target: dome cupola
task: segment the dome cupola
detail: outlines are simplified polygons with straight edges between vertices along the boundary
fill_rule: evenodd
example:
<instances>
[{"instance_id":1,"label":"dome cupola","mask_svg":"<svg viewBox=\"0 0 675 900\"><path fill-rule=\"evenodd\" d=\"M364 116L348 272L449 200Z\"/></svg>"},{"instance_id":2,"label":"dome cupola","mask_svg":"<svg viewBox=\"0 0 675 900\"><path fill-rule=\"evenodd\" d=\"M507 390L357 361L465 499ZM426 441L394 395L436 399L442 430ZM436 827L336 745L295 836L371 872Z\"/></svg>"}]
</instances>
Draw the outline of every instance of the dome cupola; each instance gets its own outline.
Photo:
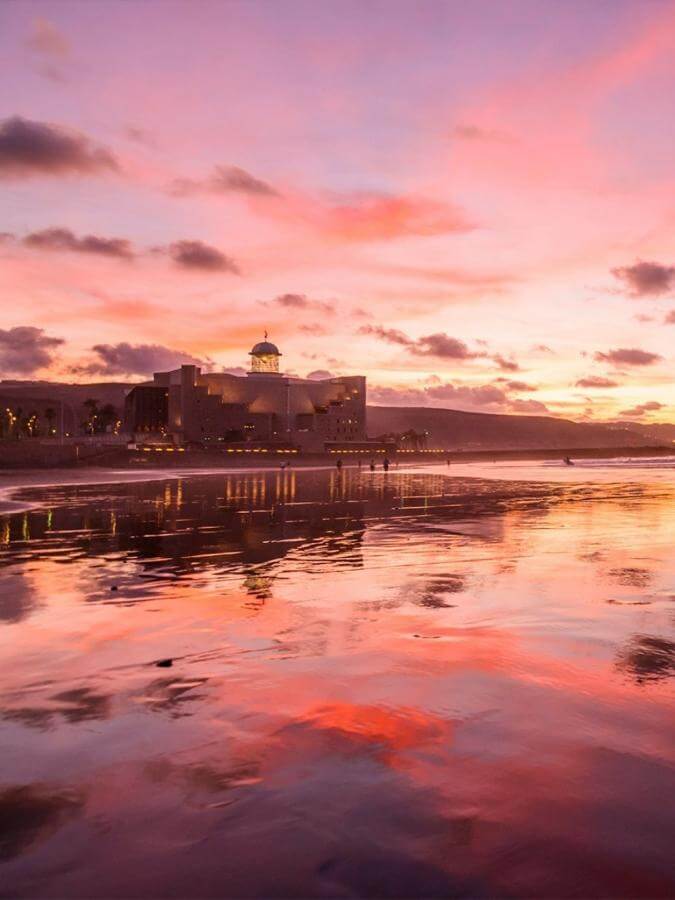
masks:
<instances>
[{"instance_id":1,"label":"dome cupola","mask_svg":"<svg viewBox=\"0 0 675 900\"><path fill-rule=\"evenodd\" d=\"M250 374L279 374L279 359L282 355L276 345L267 340L267 332L265 331L264 336L264 340L255 344L249 354L251 357L251 370Z\"/></svg>"}]
</instances>

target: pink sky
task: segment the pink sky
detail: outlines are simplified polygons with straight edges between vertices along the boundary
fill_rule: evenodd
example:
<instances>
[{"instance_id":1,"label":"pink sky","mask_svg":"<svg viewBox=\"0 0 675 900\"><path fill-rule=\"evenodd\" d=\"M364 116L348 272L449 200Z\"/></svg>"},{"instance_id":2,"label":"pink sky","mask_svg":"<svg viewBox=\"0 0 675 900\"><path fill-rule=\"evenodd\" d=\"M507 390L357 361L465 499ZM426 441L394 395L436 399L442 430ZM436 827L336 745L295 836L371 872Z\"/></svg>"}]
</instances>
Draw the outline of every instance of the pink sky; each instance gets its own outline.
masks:
<instances>
[{"instance_id":1,"label":"pink sky","mask_svg":"<svg viewBox=\"0 0 675 900\"><path fill-rule=\"evenodd\" d=\"M544 2L394 2L129 2L7 3L0 6L0 258L1 262L0 377L136 378L191 357L217 368L247 366L247 351L267 327L289 371L368 375L371 401L505 412L548 412L574 418L675 421L674 358L675 320L675 2Z\"/></svg>"}]
</instances>

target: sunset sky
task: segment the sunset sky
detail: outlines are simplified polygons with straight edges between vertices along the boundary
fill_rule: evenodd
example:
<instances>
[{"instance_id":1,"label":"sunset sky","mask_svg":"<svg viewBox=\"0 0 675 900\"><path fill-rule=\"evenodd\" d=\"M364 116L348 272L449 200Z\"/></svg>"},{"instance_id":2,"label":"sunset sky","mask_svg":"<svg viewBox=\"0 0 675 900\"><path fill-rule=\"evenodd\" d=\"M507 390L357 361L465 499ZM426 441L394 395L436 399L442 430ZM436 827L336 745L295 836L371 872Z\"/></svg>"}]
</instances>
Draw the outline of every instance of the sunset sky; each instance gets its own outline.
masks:
<instances>
[{"instance_id":1,"label":"sunset sky","mask_svg":"<svg viewBox=\"0 0 675 900\"><path fill-rule=\"evenodd\" d=\"M660 0L375 2L268 0L264 2L127 2L5 2L0 7L0 378L133 379L195 359L217 370L247 366L247 352L267 328L291 373L367 374L370 402L517 413L542 412L579 419L675 422L675 2Z\"/></svg>"}]
</instances>

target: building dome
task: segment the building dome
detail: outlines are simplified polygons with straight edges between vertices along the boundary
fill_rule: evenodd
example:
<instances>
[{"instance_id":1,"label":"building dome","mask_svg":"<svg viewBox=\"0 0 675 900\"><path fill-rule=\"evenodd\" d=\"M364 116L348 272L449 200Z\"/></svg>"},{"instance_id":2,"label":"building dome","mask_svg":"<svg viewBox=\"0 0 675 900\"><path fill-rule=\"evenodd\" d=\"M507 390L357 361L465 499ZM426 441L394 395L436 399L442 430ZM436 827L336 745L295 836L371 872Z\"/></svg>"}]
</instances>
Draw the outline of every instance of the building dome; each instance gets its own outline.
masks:
<instances>
[{"instance_id":1,"label":"building dome","mask_svg":"<svg viewBox=\"0 0 675 900\"><path fill-rule=\"evenodd\" d=\"M250 375L279 375L279 359L281 354L277 346L267 340L267 332L265 332L263 341L255 344L249 354L252 358L251 365Z\"/></svg>"},{"instance_id":2,"label":"building dome","mask_svg":"<svg viewBox=\"0 0 675 900\"><path fill-rule=\"evenodd\" d=\"M252 356L269 356L273 355L278 356L282 355L276 345L266 340L255 344L249 354Z\"/></svg>"}]
</instances>

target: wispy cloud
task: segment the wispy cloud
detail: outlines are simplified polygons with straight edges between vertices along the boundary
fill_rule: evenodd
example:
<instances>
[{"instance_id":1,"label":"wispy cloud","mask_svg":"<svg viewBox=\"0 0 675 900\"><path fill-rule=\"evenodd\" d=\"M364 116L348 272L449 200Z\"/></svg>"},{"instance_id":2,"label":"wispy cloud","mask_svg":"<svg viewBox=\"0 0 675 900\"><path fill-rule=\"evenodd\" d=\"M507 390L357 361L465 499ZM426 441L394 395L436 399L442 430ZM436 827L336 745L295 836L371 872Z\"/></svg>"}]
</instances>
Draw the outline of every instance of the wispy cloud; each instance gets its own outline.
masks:
<instances>
[{"instance_id":1,"label":"wispy cloud","mask_svg":"<svg viewBox=\"0 0 675 900\"><path fill-rule=\"evenodd\" d=\"M575 386L590 389L602 389L611 388L619 386L619 382L603 376L594 376L593 375L580 378L575 382Z\"/></svg>"},{"instance_id":2,"label":"wispy cloud","mask_svg":"<svg viewBox=\"0 0 675 900\"><path fill-rule=\"evenodd\" d=\"M631 408L625 409L619 412L619 416L623 416L631 418L639 418L650 412L658 411L664 407L662 403L655 401L649 401Z\"/></svg>"},{"instance_id":3,"label":"wispy cloud","mask_svg":"<svg viewBox=\"0 0 675 900\"><path fill-rule=\"evenodd\" d=\"M205 179L177 178L169 185L169 193L174 196L183 197L203 193L219 194L238 193L259 197L277 197L278 193L270 184L239 167L219 165L214 168L212 174Z\"/></svg>"},{"instance_id":4,"label":"wispy cloud","mask_svg":"<svg viewBox=\"0 0 675 900\"><path fill-rule=\"evenodd\" d=\"M454 128L452 133L454 137L462 140L471 141L492 142L494 141L501 142L513 140L509 135L496 129L487 128L472 124L459 124Z\"/></svg>"},{"instance_id":5,"label":"wispy cloud","mask_svg":"<svg viewBox=\"0 0 675 900\"><path fill-rule=\"evenodd\" d=\"M71 51L70 43L64 34L49 20L42 18L37 18L33 21L31 31L25 42L28 49L44 56L59 60L67 59L70 55Z\"/></svg>"},{"instance_id":6,"label":"wispy cloud","mask_svg":"<svg viewBox=\"0 0 675 900\"><path fill-rule=\"evenodd\" d=\"M514 372L520 371L520 366L514 359L507 358L500 354L495 354L492 358L496 365L501 369L505 371Z\"/></svg>"},{"instance_id":7,"label":"wispy cloud","mask_svg":"<svg viewBox=\"0 0 675 900\"><path fill-rule=\"evenodd\" d=\"M442 359L463 360L473 359L486 356L485 352L471 351L464 341L441 332L427 335L414 339L397 329L393 329L375 325L365 325L358 329L358 334L374 336L386 342L403 346L412 354L418 356L428 356Z\"/></svg>"},{"instance_id":8,"label":"wispy cloud","mask_svg":"<svg viewBox=\"0 0 675 900\"><path fill-rule=\"evenodd\" d=\"M335 305L327 301L316 300L308 298L305 294L293 293L286 293L277 296L270 302L283 308L301 310L313 310L331 314L335 313Z\"/></svg>"},{"instance_id":9,"label":"wispy cloud","mask_svg":"<svg viewBox=\"0 0 675 900\"><path fill-rule=\"evenodd\" d=\"M398 329L374 325L364 325L358 329L358 334L373 336L385 342L403 347L412 355L422 357L432 357L438 359L461 361L480 359L491 359L502 371L515 372L520 371L520 366L516 361L501 354L491 354L484 350L473 350L461 339L451 336L444 332L437 332L414 339ZM478 341L484 347L486 342Z\"/></svg>"}]
</instances>

